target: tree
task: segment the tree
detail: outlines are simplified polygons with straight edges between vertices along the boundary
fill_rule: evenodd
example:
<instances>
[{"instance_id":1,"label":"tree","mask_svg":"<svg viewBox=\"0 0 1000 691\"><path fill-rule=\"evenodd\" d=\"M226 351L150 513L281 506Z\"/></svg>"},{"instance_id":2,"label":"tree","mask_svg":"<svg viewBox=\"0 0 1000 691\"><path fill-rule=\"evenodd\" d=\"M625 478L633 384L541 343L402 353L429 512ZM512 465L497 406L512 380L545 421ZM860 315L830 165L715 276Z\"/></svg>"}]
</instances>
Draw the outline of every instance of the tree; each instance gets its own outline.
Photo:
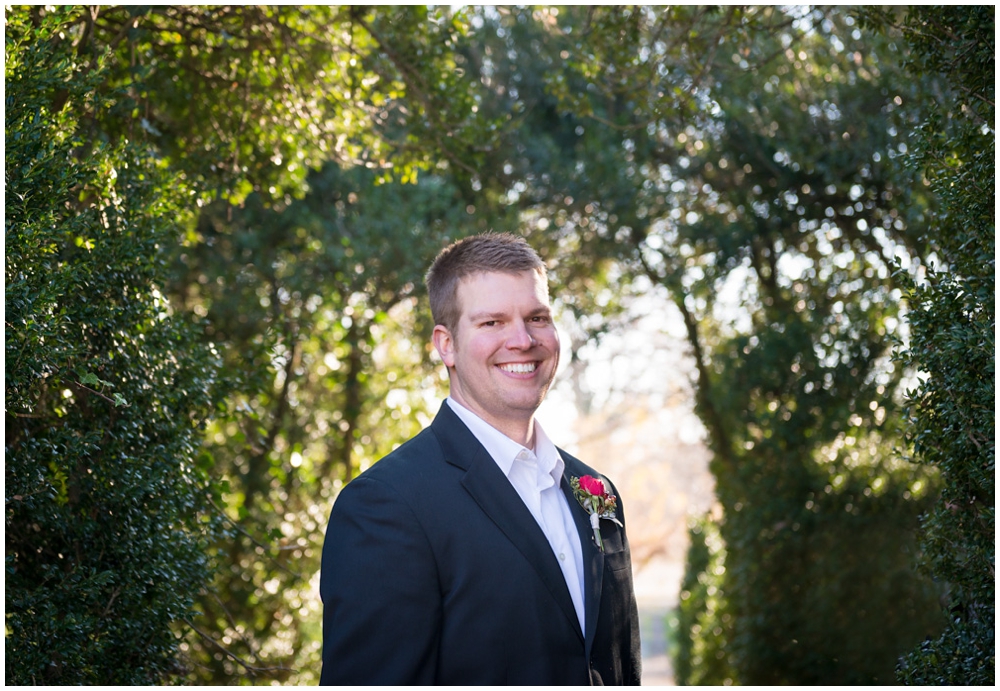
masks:
<instances>
[{"instance_id":1,"label":"tree","mask_svg":"<svg viewBox=\"0 0 1000 691\"><path fill-rule=\"evenodd\" d=\"M655 282L668 289L686 324L697 372L698 410L711 435L723 519L718 526L724 551L702 560L713 571L696 574L716 594L708 609L691 613L693 645L727 657L721 664L704 657L688 681L762 683L867 682L890 679L897 655L939 625L934 606L936 590L912 571L916 517L929 496L929 479L894 461L890 452L900 435L896 395L903 373L890 364L888 336L899 326L898 290L890 271L896 251L919 261L925 249L914 230L923 208L922 188L897 164L906 124L895 109L919 84L907 84L881 58L891 47L866 43L844 13L735 8L723 11L590 10L537 13L542 30L518 13L502 16L496 33L511 44L491 54L526 58L512 67L494 56L490 76L511 75L493 90L510 94L526 126L507 168L522 176L507 183L535 235L554 244L563 268L615 264L621 278ZM711 37L701 54L670 49L688 36ZM541 65L548 79L533 81L533 66ZM738 294L728 308L718 295ZM549 91L538 97L538 81Z\"/></svg>"},{"instance_id":2,"label":"tree","mask_svg":"<svg viewBox=\"0 0 1000 691\"><path fill-rule=\"evenodd\" d=\"M94 6L64 28L80 57L94 62L106 56L107 78L94 87L113 96L106 111L91 114L95 127L106 135L147 140L195 188L238 203L254 190L268 204L301 195L307 173L329 160L381 169L386 176L415 181L417 169L435 166L441 153L455 167L469 167L465 160L490 143L489 124L476 117L450 60L450 46L463 31L462 15L423 7L281 6Z\"/></svg>"},{"instance_id":3,"label":"tree","mask_svg":"<svg viewBox=\"0 0 1000 691\"><path fill-rule=\"evenodd\" d=\"M160 503L188 511L175 521L194 520L190 539L176 539L176 570L162 571L156 588L174 588L169 613L149 635L120 636L101 666L83 670L89 681L161 681L169 673L209 679L223 665L295 657L284 652L295 618L286 605L308 589L308 575L288 566L289 558L306 557L325 519L323 501L360 466L357 441L366 440L364 422L368 395L365 367L372 355L370 332L390 325L385 312L395 304L404 312L418 279L403 261L373 267L399 273L382 289L361 256L412 259L421 242L419 219L403 230L401 248L339 227L322 227L310 240L331 242L318 251L341 289L327 305L295 284L295 238L254 237L255 217L300 234L298 210L278 218L304 191L307 172L331 158L383 179L416 180L417 167L462 167L490 142L489 131L458 92L448 44L464 29L460 15L424 8L163 7L23 8L9 11L7 85L23 107L16 120L8 103L6 169L26 176L7 188L36 204L48 199L59 240L17 243L32 228L8 207L8 315L36 329L7 342L22 358L8 373L8 408L26 430L40 399L59 418L71 403L86 399L91 431L133 423L150 396L170 394L178 430L141 431L140 438L154 440L161 476L155 490ZM226 223L239 216L236 250L268 263L222 284L246 301L213 324L201 318L214 305L190 287L207 273L190 271L182 305L165 301L165 262L179 251L204 260L214 249L201 241L222 240L232 229L215 232L220 212ZM72 512L79 473L94 472L92 441L63 440L57 466L8 462L8 489L22 502L44 478L70 499L58 522L84 553L103 544L88 532L86 514ZM211 590L199 599L205 618L189 617L192 594L217 569L238 576L223 585L252 582L232 599L255 610L250 618L234 619ZM223 480L205 521L227 523L231 552L211 541L186 501L203 496L208 476ZM295 403L303 358L310 366L310 393L345 406L343 412L321 407L311 421ZM49 592L24 579L13 641L28 641L25 621ZM30 138L31 127L48 128L59 148L45 176L28 164L44 137ZM8 501L8 535L20 541L7 558L25 560L31 522ZM127 453L101 472L109 487L135 492ZM207 673L166 662L177 650L171 624L184 617L186 664L211 666ZM53 60L37 74L19 73L12 47L33 56L52 50ZM116 598L67 580L61 596L115 603ZM323 435L309 425L315 419L324 430L348 424L346 439L326 441L328 452L311 465ZM262 302L272 298L265 332L240 327L239 314L257 316ZM142 395L111 376L109 361L136 368L129 376ZM59 644L78 645L69 629L43 630L36 627L31 635L51 635ZM205 452L195 456L197 429L213 409ZM155 514L145 499L135 508L172 531L171 515ZM55 548L38 559L47 569L59 566L67 550ZM55 361L40 344L80 346ZM270 589L290 583L280 608L267 604ZM82 629L92 639L105 635L99 615ZM246 448L229 456L224 442L241 435ZM149 650L152 672L127 657ZM347 383L339 377L337 354L351 362ZM273 566L292 578L254 580ZM314 340L297 331L300 324L325 328ZM8 458L25 443L13 431L8 437ZM275 289L264 297L239 291L245 285ZM92 405L103 397L130 407L109 408ZM101 587L117 573L110 566L98 573ZM113 169L118 177L112 186L97 183ZM193 337L188 322L209 336L204 342ZM294 470L305 451L304 483ZM334 471L328 481L319 484L313 472ZM35 663L44 669L45 648L37 647ZM300 516L313 531L298 538ZM388 394L386 382L378 381L375 396ZM48 394L67 390L70 403ZM25 388L37 378L44 393ZM29 268L53 262L50 273ZM411 403L393 399L395 413ZM199 386L171 385L188 377ZM221 363L221 379L206 378ZM77 310L66 294L88 305ZM86 267L87 289L76 270ZM437 203L431 190L420 203ZM284 431L292 429L289 457ZM394 436L378 437L388 450ZM141 445L125 441L130 454ZM311 447L296 446L310 435ZM81 243L64 251L61 242Z\"/></svg>"},{"instance_id":4,"label":"tree","mask_svg":"<svg viewBox=\"0 0 1000 691\"><path fill-rule=\"evenodd\" d=\"M929 75L937 80L937 99L920 112L923 120L913 134L910 164L927 179L943 203L924 228L926 241L938 252L942 266L929 269L922 283L901 272L907 291L911 340L898 357L903 364L923 373L919 383L908 392L908 432L914 460L939 470L943 481L940 498L923 518L921 537L927 570L949 586L947 629L937 639L929 639L902 660L897 675L904 684L995 685L995 136L995 16L993 7L912 7L901 20L879 12L867 15L877 29L899 31L911 48L906 68L912 75Z\"/></svg>"},{"instance_id":5,"label":"tree","mask_svg":"<svg viewBox=\"0 0 1000 691\"><path fill-rule=\"evenodd\" d=\"M5 385L6 683L11 684L160 684L178 672L176 624L191 615L195 597L209 575L204 551L214 527L205 498L211 489L199 445L204 421L216 396L216 357L198 342L186 320L174 315L160 292L166 277L160 247L171 240L183 211L183 191L145 147L89 141L81 134L81 114L107 105L93 90L105 77L102 66L82 66L60 35L79 13L76 9L55 10L34 18L28 8L8 9L6 38Z\"/></svg>"},{"instance_id":6,"label":"tree","mask_svg":"<svg viewBox=\"0 0 1000 691\"><path fill-rule=\"evenodd\" d=\"M467 213L456 187L437 175L422 176L418 184L376 183L375 172L329 164L309 177L309 193L285 209L266 209L253 194L240 209L223 203L207 208L198 225L200 241L180 253L171 291L178 305L205 316L207 340L223 353L223 374L232 393L227 405L209 427L205 446L226 486L223 504L231 529L211 550L220 567L214 586L200 599L202 640L190 640L188 652L198 663L197 681L222 683L242 673L256 679L315 681L320 670L318 616L312 595L329 511L338 489L430 420L429 399L442 385L430 362L428 319L416 303L423 294L422 275L435 253L453 237L480 229L484 219Z\"/></svg>"},{"instance_id":7,"label":"tree","mask_svg":"<svg viewBox=\"0 0 1000 691\"><path fill-rule=\"evenodd\" d=\"M694 663L689 683L869 683L890 678L896 657L911 642L935 630L934 589L912 572L913 531L929 482L890 460L898 431L895 395L902 373L888 364L888 335L898 323L898 291L891 277L891 257L899 251L919 259L920 249L910 230L918 216L909 181L894 164L903 124L892 122L893 101L902 86L875 56L882 53L851 38L850 18L834 13L803 13L776 23L780 31L756 34L745 50L722 44L737 75L720 67L710 93L717 115L675 133L679 151L659 162L670 171L652 188L668 200L636 250L645 275L669 288L686 324L697 370L697 407L709 433L721 506L722 566L700 578L719 591L717 606L694 613L693 646L712 652ZM729 290L738 291L742 315L719 299ZM725 644L711 644L721 633Z\"/></svg>"},{"instance_id":8,"label":"tree","mask_svg":"<svg viewBox=\"0 0 1000 691\"><path fill-rule=\"evenodd\" d=\"M86 403L91 431L136 414L135 400L164 391L160 373L201 383L178 388L175 420L206 427L198 466L188 426L163 438L163 456L194 474L166 478L157 493L185 505L189 487L207 488L206 472L221 482L210 509L227 531L214 541L202 526L190 532L198 559L177 580L184 613L197 580L216 572L183 630L183 663L145 676L160 681L166 669L193 681L309 681L318 670L319 616L308 593L329 506L338 487L414 431L428 416L426 393L441 384L420 338L429 328L418 305L422 270L446 240L484 229L521 229L547 255L560 299L584 327L574 345L613 325L619 304L655 282L685 320L697 375L698 406L715 450L722 519L706 519L687 574L687 681L884 681L898 652L934 629L933 587L910 570L914 515L930 501L932 478L896 461L903 368L889 359L889 339L899 331L902 276L891 272L893 255L905 255L915 272L932 251L956 265L961 252L920 231L934 202L918 174L898 166L915 113L899 105L919 101L933 83L898 73L898 44L866 37L843 11L764 8L290 8L158 6L12 10L15 45L53 48L82 69L48 81L13 126L8 104L8 153L40 122L74 139L49 138L64 164L15 188L30 203L71 201L45 210L56 226L8 211L9 239L21 228L69 233L81 243L53 255L50 241L8 247L8 314L29 314L15 367L8 371L8 413L29 381L71 394L61 402L32 393L64 421L66 406ZM100 258L102 287L147 306L123 321L101 316L73 272ZM71 506L74 475L48 469L44 461L8 468L18 483L45 482ZM131 243L106 263L102 208L121 209ZM167 332L180 334L126 376L115 380L122 343L164 344ZM66 463L88 468L90 447L65 440ZM33 150L18 149L7 170L32 170ZM87 524L83 513L58 514L67 531ZM12 503L8 490L8 525L31 525ZM131 465L106 473L120 492ZM50 282L28 268L54 258ZM112 190L100 183L110 161L119 175ZM92 678L112 679L113 659ZM45 597L21 582L24 597ZM85 184L61 179L77 170Z\"/></svg>"}]
</instances>

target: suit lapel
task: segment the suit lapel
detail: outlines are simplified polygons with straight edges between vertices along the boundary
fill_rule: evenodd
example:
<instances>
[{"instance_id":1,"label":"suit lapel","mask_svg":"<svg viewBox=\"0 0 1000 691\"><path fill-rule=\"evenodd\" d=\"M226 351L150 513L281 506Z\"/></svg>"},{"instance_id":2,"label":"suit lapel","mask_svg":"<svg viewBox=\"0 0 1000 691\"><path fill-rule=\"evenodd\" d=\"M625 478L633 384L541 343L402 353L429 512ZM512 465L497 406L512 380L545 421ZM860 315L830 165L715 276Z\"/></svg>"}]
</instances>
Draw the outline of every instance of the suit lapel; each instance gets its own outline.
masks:
<instances>
[{"instance_id":1,"label":"suit lapel","mask_svg":"<svg viewBox=\"0 0 1000 691\"><path fill-rule=\"evenodd\" d=\"M582 465L579 461L560 449L559 452L566 465L561 485L563 491L567 498L580 538L582 550L584 578L585 631L586 652L589 657L596 631L603 582L604 564L604 554L597 546L588 514L573 494L570 484L571 478L583 476L588 471L580 469Z\"/></svg>"},{"instance_id":2,"label":"suit lapel","mask_svg":"<svg viewBox=\"0 0 1000 691\"><path fill-rule=\"evenodd\" d=\"M445 402L431 426L441 445L446 462L466 470L460 482L484 512L524 556L566 615L574 624L574 630L579 631L579 621L561 570L546 537L516 491L492 458L471 432Z\"/></svg>"}]
</instances>

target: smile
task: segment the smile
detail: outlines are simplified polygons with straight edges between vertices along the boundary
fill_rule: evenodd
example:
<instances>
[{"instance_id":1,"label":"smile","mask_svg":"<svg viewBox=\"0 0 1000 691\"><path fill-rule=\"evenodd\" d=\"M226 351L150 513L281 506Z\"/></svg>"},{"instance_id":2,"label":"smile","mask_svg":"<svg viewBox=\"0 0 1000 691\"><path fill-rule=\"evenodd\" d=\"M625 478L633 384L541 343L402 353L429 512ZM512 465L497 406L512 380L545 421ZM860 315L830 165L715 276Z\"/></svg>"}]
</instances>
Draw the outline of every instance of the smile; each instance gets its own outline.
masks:
<instances>
[{"instance_id":1,"label":"smile","mask_svg":"<svg viewBox=\"0 0 1000 691\"><path fill-rule=\"evenodd\" d=\"M505 363L497 366L505 372L522 374L527 373L531 373L535 371L537 367L537 363Z\"/></svg>"}]
</instances>

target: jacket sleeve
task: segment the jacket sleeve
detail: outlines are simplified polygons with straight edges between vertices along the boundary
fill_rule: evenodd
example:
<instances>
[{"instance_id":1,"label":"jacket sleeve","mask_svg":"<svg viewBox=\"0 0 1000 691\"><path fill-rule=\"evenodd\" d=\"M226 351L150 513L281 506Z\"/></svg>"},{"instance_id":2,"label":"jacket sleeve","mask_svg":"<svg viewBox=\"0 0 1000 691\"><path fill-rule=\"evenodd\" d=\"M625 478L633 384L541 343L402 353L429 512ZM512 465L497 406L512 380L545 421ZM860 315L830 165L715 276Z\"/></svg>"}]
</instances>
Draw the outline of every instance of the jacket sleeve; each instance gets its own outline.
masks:
<instances>
[{"instance_id":1,"label":"jacket sleeve","mask_svg":"<svg viewBox=\"0 0 1000 691\"><path fill-rule=\"evenodd\" d=\"M343 489L333 508L323 549L320 588L324 605L322 685L398 685L431 684L435 682L441 623L441 599L436 568L430 544L412 508L392 487L378 480L360 476Z\"/></svg>"}]
</instances>

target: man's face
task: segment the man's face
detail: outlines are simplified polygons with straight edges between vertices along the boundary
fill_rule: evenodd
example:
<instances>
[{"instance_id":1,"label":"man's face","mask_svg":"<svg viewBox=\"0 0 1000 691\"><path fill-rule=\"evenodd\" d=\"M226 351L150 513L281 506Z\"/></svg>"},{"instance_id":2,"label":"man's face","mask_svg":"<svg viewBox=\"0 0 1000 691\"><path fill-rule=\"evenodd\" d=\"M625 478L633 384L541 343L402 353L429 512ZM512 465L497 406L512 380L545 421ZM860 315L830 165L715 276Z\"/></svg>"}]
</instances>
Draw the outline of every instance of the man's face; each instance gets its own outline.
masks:
<instances>
[{"instance_id":1,"label":"man's face","mask_svg":"<svg viewBox=\"0 0 1000 691\"><path fill-rule=\"evenodd\" d=\"M440 324L434 328L434 343L450 373L451 396L501 431L523 424L529 420L542 401L556 372L560 349L558 334L553 324L546 282L536 271L515 274L498 272L472 274L459 281L457 294L460 316L453 333Z\"/></svg>"}]
</instances>

